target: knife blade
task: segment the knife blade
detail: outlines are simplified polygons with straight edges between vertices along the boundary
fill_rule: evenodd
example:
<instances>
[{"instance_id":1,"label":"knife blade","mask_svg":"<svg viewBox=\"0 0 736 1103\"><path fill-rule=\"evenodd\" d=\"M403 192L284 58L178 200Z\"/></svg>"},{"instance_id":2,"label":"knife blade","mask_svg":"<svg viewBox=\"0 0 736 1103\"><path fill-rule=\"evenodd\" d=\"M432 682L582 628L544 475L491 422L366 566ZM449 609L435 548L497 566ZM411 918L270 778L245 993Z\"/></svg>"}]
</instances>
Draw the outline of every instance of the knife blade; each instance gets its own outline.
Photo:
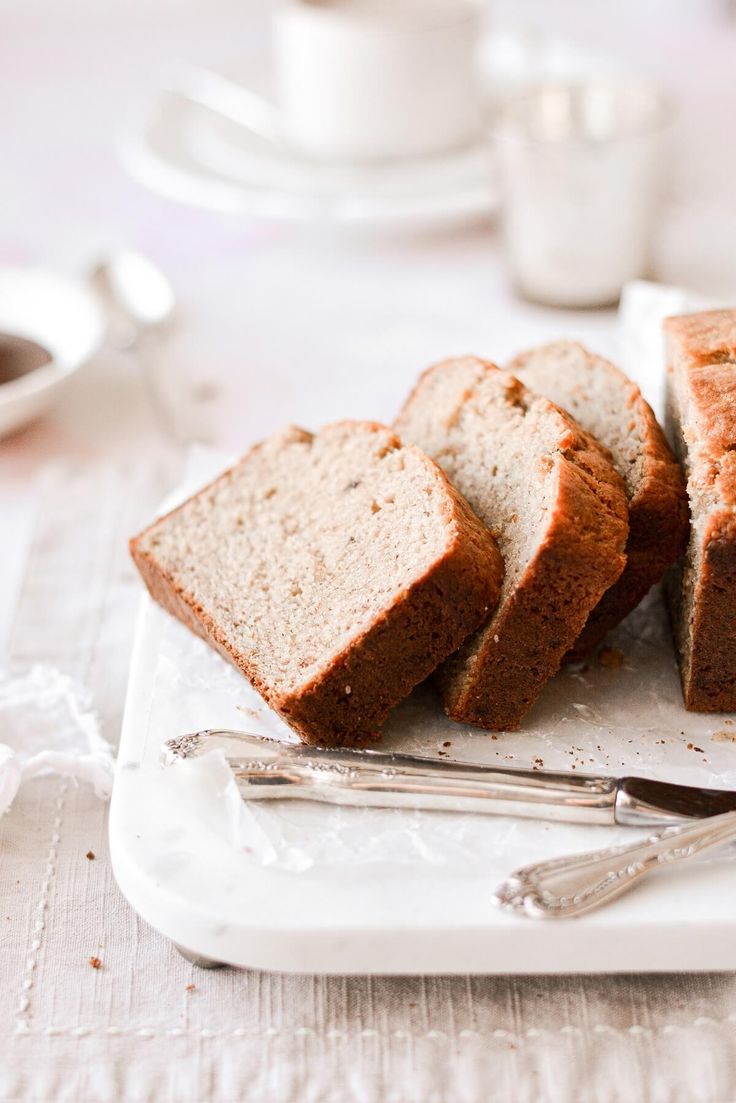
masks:
<instances>
[{"instance_id":1,"label":"knife blade","mask_svg":"<svg viewBox=\"0 0 736 1103\"><path fill-rule=\"evenodd\" d=\"M520 769L371 750L319 748L226 729L207 729L167 741L162 752L162 762L168 766L218 750L224 754L244 800L305 799L345 805L482 813L580 823L644 827L661 826L736 810L736 792L698 787L640 777L619 777Z\"/></svg>"}]
</instances>

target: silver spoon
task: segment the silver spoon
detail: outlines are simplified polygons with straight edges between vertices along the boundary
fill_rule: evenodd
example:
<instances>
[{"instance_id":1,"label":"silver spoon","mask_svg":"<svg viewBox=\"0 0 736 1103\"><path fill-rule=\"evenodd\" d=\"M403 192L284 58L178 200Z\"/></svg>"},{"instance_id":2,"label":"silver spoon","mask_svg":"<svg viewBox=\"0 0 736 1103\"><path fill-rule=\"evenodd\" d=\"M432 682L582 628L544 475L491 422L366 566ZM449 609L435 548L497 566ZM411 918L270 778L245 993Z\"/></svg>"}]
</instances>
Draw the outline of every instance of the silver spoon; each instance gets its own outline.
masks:
<instances>
[{"instance_id":1,"label":"silver spoon","mask_svg":"<svg viewBox=\"0 0 736 1103\"><path fill-rule=\"evenodd\" d=\"M105 304L111 324L111 339L118 348L133 348L147 335L160 331L170 323L175 309L175 295L169 280L151 259L134 250L124 249L113 253L96 264L90 274L90 282Z\"/></svg>"},{"instance_id":2,"label":"silver spoon","mask_svg":"<svg viewBox=\"0 0 736 1103\"><path fill-rule=\"evenodd\" d=\"M132 249L120 249L95 264L89 275L90 283L102 300L108 315L110 341L116 348L137 353L156 417L165 434L179 444L206 439L208 434L202 431L200 411L195 412L189 399L187 380L169 378L160 358L155 356L155 346L170 327L175 314L176 300L172 286L165 274L150 258Z\"/></svg>"},{"instance_id":3,"label":"silver spoon","mask_svg":"<svg viewBox=\"0 0 736 1103\"><path fill-rule=\"evenodd\" d=\"M730 811L719 815L673 827L633 844L543 861L517 870L498 887L493 899L500 907L515 914L533 918L554 919L578 916L602 906L625 892L641 879L656 870L677 862L687 861L705 852L736 841L736 812Z\"/></svg>"}]
</instances>

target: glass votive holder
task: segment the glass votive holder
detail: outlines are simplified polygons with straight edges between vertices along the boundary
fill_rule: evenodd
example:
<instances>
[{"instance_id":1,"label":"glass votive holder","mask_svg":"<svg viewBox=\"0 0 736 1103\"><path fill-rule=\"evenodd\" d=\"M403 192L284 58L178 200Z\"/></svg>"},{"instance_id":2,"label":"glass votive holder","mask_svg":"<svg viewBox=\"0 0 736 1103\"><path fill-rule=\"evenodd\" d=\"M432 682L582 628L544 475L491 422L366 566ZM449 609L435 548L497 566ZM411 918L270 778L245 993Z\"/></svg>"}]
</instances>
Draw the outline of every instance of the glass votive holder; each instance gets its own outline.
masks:
<instances>
[{"instance_id":1,"label":"glass votive holder","mask_svg":"<svg viewBox=\"0 0 736 1103\"><path fill-rule=\"evenodd\" d=\"M504 105L495 135L505 190L503 221L507 261L515 287L522 296L549 305L580 308L615 304L626 281L648 273L653 230L661 193L664 141L669 110L658 91L633 79L608 79L566 84L554 83L525 91Z\"/></svg>"}]
</instances>

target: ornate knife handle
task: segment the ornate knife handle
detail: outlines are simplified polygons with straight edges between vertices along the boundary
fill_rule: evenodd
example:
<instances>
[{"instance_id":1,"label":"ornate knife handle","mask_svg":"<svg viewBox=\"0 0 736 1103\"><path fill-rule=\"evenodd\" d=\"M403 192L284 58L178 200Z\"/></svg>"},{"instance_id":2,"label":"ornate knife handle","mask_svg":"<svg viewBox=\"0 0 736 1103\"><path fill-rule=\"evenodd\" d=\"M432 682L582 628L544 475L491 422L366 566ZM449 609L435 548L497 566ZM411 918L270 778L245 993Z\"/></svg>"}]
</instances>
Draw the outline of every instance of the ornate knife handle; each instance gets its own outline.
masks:
<instances>
[{"instance_id":1,"label":"ornate knife handle","mask_svg":"<svg viewBox=\"0 0 736 1103\"><path fill-rule=\"evenodd\" d=\"M499 906L516 914L534 918L564 918L577 916L606 904L629 889L644 876L671 863L683 861L736 840L736 811L723 814L681 826L674 826L635 844L610 848L541 862L518 869L497 888L495 898Z\"/></svg>"},{"instance_id":2,"label":"ornate knife handle","mask_svg":"<svg viewBox=\"0 0 736 1103\"><path fill-rule=\"evenodd\" d=\"M345 805L496 814L613 825L617 790L616 779L497 768L491 766L367 750L317 749L301 744L288 744L240 732L211 728L169 741L163 751L164 764L198 757L215 749L223 752L243 797L248 800L305 799Z\"/></svg>"}]
</instances>

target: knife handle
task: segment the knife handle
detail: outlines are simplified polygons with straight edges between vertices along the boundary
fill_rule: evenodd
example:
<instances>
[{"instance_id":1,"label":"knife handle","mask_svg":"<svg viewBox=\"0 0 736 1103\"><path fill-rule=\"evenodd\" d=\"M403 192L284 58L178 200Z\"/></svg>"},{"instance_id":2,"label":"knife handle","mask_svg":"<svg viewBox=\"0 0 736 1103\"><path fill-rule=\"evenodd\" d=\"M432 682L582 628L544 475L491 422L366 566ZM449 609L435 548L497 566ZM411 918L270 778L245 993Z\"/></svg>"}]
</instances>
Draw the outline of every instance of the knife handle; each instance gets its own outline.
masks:
<instances>
[{"instance_id":1,"label":"knife handle","mask_svg":"<svg viewBox=\"0 0 736 1103\"><path fill-rule=\"evenodd\" d=\"M311 748L304 745L287 744L244 733L210 729L168 743L167 759L197 757L211 750L223 751L243 797L248 800L293 798L348 805L481 813L611 825L614 821L617 786L614 779L568 775L529 770L513 770L381 752Z\"/></svg>"},{"instance_id":2,"label":"knife handle","mask_svg":"<svg viewBox=\"0 0 736 1103\"><path fill-rule=\"evenodd\" d=\"M729 812L707 819L669 828L638 843L540 862L518 870L500 885L495 894L496 902L507 911L533 918L567 918L581 915L606 904L626 891L642 878L655 870L676 862L681 862L736 840L736 812Z\"/></svg>"}]
</instances>

